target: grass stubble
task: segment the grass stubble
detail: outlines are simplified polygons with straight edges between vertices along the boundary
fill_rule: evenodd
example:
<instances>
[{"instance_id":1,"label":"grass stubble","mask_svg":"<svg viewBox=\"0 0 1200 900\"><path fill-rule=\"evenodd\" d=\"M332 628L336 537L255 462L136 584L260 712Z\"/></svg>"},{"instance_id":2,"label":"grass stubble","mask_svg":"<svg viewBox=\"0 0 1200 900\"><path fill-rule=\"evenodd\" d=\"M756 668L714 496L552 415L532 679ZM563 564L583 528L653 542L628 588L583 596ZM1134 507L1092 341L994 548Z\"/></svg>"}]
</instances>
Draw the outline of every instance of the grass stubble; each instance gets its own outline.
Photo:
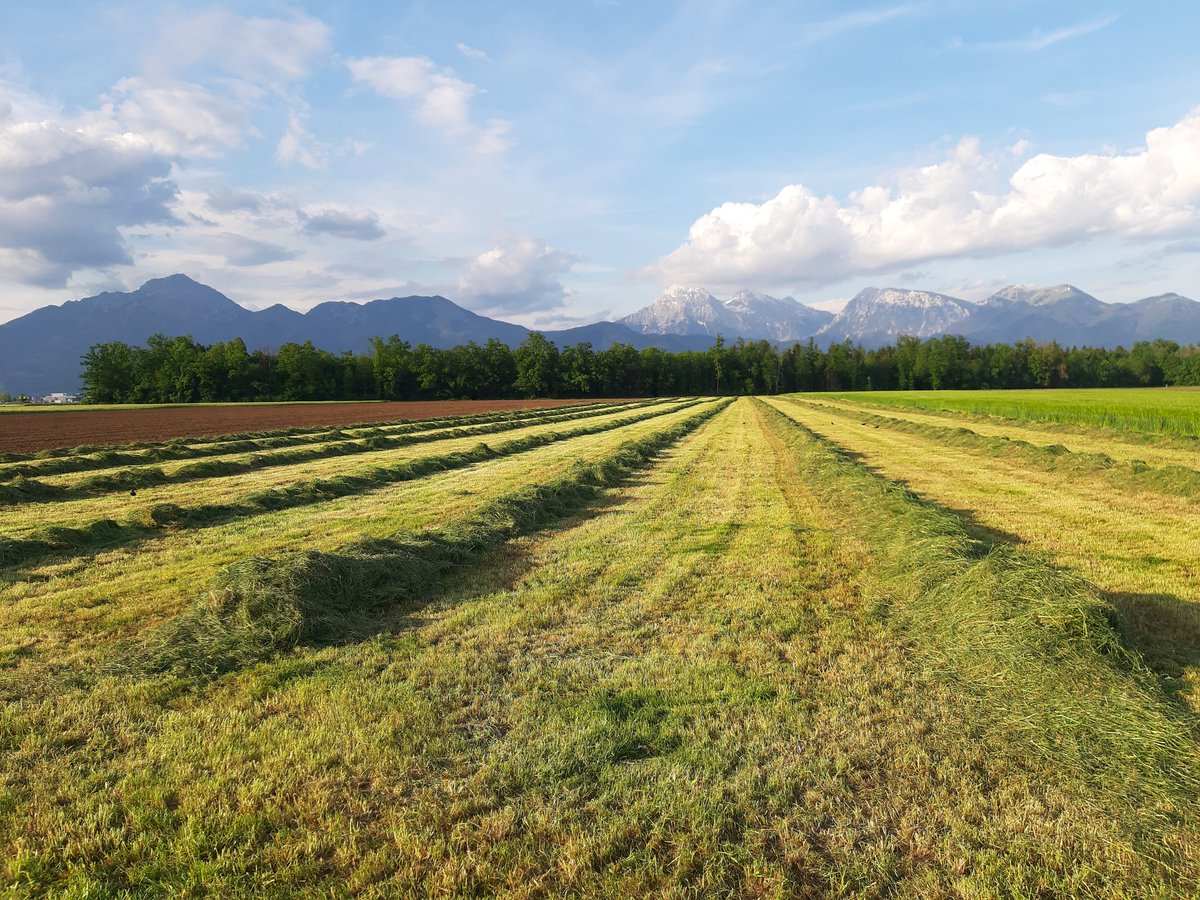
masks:
<instances>
[{"instance_id":1,"label":"grass stubble","mask_svg":"<svg viewBox=\"0 0 1200 900\"><path fill-rule=\"evenodd\" d=\"M364 607L341 641L288 640L257 648L217 677L181 666L151 675L83 673L49 694L10 692L0 718L0 838L11 848L3 874L13 893L108 894L143 893L579 896L1180 896L1195 886L1194 741L1189 725L1112 631L1103 599L1075 576L969 534L961 520L882 479L770 407L743 399L679 440L629 484L604 480L556 513L575 516L554 530L529 532L510 512L482 520L505 535L439 576L436 596Z\"/></svg>"}]
</instances>

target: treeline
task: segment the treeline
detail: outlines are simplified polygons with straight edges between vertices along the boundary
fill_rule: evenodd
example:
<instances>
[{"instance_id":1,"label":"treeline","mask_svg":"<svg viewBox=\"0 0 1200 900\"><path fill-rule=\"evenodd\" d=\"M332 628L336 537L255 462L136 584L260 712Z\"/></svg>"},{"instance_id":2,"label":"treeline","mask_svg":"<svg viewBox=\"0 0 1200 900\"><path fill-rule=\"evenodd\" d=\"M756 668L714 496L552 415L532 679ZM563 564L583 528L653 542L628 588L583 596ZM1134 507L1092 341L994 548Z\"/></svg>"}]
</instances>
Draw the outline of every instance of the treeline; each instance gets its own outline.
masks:
<instances>
[{"instance_id":1,"label":"treeline","mask_svg":"<svg viewBox=\"0 0 1200 900\"><path fill-rule=\"evenodd\" d=\"M1200 385L1200 346L1183 346L1168 340L1135 343L1131 349L1065 348L1054 342L976 345L953 335L925 340L901 336L895 344L871 350L846 342L822 349L811 341L780 350L765 341L727 343L719 337L709 350L674 353L619 344L599 352L586 343L560 349L536 332L517 348L493 340L440 350L423 344L413 347L397 337L372 340L371 352L332 354L309 343L283 345L274 352L248 350L241 338L204 346L187 337L153 336L143 348L116 342L94 345L83 357L84 400L99 403L173 403L263 400L340 400L495 399L513 397L589 397L739 394L769 394L791 391Z\"/></svg>"}]
</instances>

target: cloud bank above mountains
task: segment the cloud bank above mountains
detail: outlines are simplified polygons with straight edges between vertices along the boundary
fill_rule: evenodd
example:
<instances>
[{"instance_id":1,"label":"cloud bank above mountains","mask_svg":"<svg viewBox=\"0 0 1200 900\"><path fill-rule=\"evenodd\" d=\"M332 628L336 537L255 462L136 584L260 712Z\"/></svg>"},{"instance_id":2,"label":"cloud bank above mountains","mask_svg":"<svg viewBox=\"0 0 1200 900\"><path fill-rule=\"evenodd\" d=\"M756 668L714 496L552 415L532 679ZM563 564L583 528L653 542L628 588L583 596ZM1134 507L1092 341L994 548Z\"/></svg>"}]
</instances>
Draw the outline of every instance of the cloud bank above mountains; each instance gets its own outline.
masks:
<instances>
[{"instance_id":1,"label":"cloud bank above mountains","mask_svg":"<svg viewBox=\"0 0 1200 900\"><path fill-rule=\"evenodd\" d=\"M963 138L947 160L894 173L889 183L870 185L851 193L845 201L818 195L802 184L788 185L764 203L725 203L698 219L689 229L687 241L644 272L661 283L691 283L722 286L786 282L809 287L940 259L985 257L1030 248L1075 243L1110 234L1137 239L1168 237L1187 233L1200 223L1200 112L1197 108L1176 125L1151 130L1144 146L1125 153L1089 154L1071 157L1037 154L1006 175L1006 154L984 153L977 138Z\"/></svg>"}]
</instances>

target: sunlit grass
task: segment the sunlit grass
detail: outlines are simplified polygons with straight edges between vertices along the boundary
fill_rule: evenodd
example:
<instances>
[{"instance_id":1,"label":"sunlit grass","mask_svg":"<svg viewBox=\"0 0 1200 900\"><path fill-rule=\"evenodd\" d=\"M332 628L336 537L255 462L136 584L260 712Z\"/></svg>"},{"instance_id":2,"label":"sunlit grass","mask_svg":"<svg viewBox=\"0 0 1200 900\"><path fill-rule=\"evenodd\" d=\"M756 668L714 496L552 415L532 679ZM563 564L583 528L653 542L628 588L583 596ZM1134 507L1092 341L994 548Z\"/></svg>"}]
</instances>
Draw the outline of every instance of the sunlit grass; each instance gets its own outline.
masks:
<instances>
[{"instance_id":1,"label":"sunlit grass","mask_svg":"<svg viewBox=\"0 0 1200 900\"><path fill-rule=\"evenodd\" d=\"M1010 390L996 391L971 390L868 392L841 395L841 398L884 405L960 411L966 413L1047 422L1110 428L1134 433L1191 436L1200 436L1200 390L1183 388L1141 388L1119 389L1099 389Z\"/></svg>"}]
</instances>

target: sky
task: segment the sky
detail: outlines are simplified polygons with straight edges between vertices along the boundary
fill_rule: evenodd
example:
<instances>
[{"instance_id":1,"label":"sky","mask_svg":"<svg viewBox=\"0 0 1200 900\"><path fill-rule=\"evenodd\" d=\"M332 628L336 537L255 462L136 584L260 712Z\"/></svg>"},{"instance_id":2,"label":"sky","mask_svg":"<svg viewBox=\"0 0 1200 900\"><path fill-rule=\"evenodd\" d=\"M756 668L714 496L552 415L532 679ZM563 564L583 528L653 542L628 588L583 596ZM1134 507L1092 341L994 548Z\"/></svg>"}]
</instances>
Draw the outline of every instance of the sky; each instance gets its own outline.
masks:
<instances>
[{"instance_id":1,"label":"sky","mask_svg":"<svg viewBox=\"0 0 1200 900\"><path fill-rule=\"evenodd\" d=\"M1194 2L733 2L495 2L128 3L12 0L0 5L0 322L44 306L182 271L251 308L438 293L480 313L536 327L557 328L629 314L673 284L700 285L723 297L745 288L833 309L867 285L919 288L977 300L1010 283L1072 283L1107 301L1128 301L1173 290L1200 300L1200 6Z\"/></svg>"}]
</instances>

